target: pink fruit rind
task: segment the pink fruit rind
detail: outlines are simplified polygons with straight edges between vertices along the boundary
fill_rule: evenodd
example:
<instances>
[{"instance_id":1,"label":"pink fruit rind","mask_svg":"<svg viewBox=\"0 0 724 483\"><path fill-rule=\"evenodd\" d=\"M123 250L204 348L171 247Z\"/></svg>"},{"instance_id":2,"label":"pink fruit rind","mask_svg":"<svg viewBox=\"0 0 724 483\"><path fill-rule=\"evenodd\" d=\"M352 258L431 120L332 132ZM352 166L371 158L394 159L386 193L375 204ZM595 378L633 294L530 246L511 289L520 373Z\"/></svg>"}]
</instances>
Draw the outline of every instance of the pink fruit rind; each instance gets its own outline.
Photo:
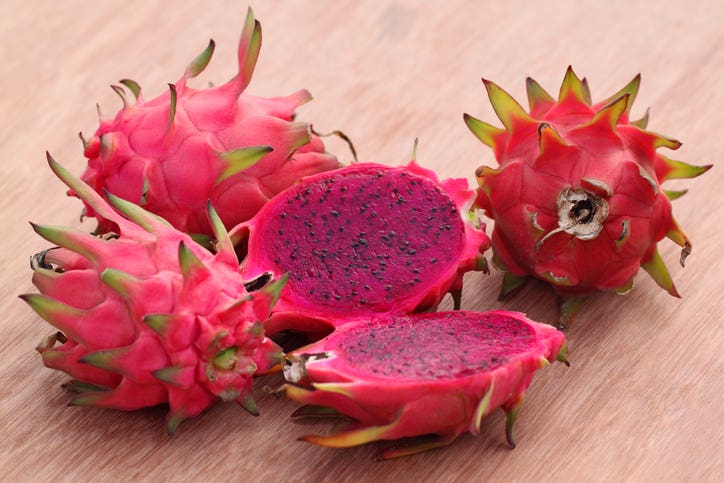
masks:
<instances>
[{"instance_id":1,"label":"pink fruit rind","mask_svg":"<svg viewBox=\"0 0 724 483\"><path fill-rule=\"evenodd\" d=\"M242 263L242 273L248 280L267 272L276 277L289 272L290 278L270 319L264 323L268 335L287 329L323 333L353 317L368 313L409 312L435 307L448 292L460 291L464 272L483 268L483 253L490 245L483 228L469 211L475 195L464 179L439 180L433 172L423 168L414 161L405 166L392 167L374 163L361 163L305 178L300 183L280 194L263 208L255 218L234 228L231 233L232 240L248 245L248 252Z\"/></svg>"},{"instance_id":2,"label":"pink fruit rind","mask_svg":"<svg viewBox=\"0 0 724 483\"><path fill-rule=\"evenodd\" d=\"M37 348L46 366L66 372L74 379L65 386L76 394L71 404L129 410L166 403L170 406L166 429L172 434L183 419L195 416L218 400L239 402L253 414L257 411L250 394L254 373L266 371L279 361L281 349L264 336L261 322L271 311L280 283L273 282L253 294L249 294L238 271L238 263L227 233L215 211L209 206L209 219L219 243L216 255L194 242L188 235L173 228L163 219L108 193L108 202L48 156L51 168L61 180L101 216L114 224L119 232L99 237L66 227L32 225L39 235L58 246L32 257L33 282L41 293L21 296L38 314L60 331L45 339Z\"/></svg>"},{"instance_id":3,"label":"pink fruit rind","mask_svg":"<svg viewBox=\"0 0 724 483\"><path fill-rule=\"evenodd\" d=\"M536 369L556 360L567 361L564 335L551 326L534 322L519 313L506 311L478 312L456 311L424 314L386 316L359 320L341 327L321 341L286 355L285 376L290 383L284 387L289 398L308 405L329 407L356 420L353 429L329 436L307 436L302 439L325 446L346 447L373 441L434 434L438 443L447 444L466 431L478 434L482 417L501 406L509 416L507 435L513 445L512 426L520 403Z\"/></svg>"},{"instance_id":4,"label":"pink fruit rind","mask_svg":"<svg viewBox=\"0 0 724 483\"><path fill-rule=\"evenodd\" d=\"M243 93L251 78L261 46L261 27L249 9L239 44L238 54L239 70L236 76L222 86L206 89L195 89L187 86L187 80L201 73L210 60L214 49L213 41L189 66L176 84L171 84L168 91L149 101L145 100L137 83L127 79L120 81L133 95L128 97L121 86L113 86L123 101L123 107L111 120L102 120L95 134L84 142L84 154L89 162L82 179L100 193L105 190L161 216L182 232L212 235L206 215L206 201L211 200L225 225L231 227L250 218L274 195L293 184L303 176L339 167L336 157L325 152L323 142L311 132L309 124L294 121L295 109L312 98L308 91L301 90L288 96L263 98ZM99 218L99 232L113 231L113 226L86 203L85 214Z\"/></svg>"}]
</instances>

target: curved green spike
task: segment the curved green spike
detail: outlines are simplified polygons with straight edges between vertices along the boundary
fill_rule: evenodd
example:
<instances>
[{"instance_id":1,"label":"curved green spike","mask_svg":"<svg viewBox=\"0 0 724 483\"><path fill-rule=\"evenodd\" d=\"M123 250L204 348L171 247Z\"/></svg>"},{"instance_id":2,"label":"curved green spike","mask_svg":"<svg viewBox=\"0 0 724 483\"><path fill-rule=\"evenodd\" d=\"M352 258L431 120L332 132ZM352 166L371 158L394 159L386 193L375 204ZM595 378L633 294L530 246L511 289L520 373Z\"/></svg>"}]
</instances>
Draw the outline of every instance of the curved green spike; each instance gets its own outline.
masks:
<instances>
[{"instance_id":1,"label":"curved green spike","mask_svg":"<svg viewBox=\"0 0 724 483\"><path fill-rule=\"evenodd\" d=\"M313 388L317 390L329 392L342 395L353 399L353 395L350 391L350 384L344 383L324 382L326 383L312 383Z\"/></svg>"},{"instance_id":2,"label":"curved green spike","mask_svg":"<svg viewBox=\"0 0 724 483\"><path fill-rule=\"evenodd\" d=\"M689 191L685 189L686 190L663 190L664 194L672 201L677 199L681 197Z\"/></svg>"},{"instance_id":3,"label":"curved green spike","mask_svg":"<svg viewBox=\"0 0 724 483\"><path fill-rule=\"evenodd\" d=\"M666 267L664 262L657 249L655 247L654 250L649 259L649 260L641 264L641 267L649 273L656 283L674 297L681 297L675 287L671 276Z\"/></svg>"},{"instance_id":4,"label":"curved green spike","mask_svg":"<svg viewBox=\"0 0 724 483\"><path fill-rule=\"evenodd\" d=\"M514 425L523 402L523 396L521 395L518 399L510 408L505 411L506 415L506 439L508 443L511 448L515 448L516 444L514 436Z\"/></svg>"},{"instance_id":5,"label":"curved green spike","mask_svg":"<svg viewBox=\"0 0 724 483\"><path fill-rule=\"evenodd\" d=\"M485 394L480 401L476 409L470 428L470 433L477 435L480 431L480 427L482 420L489 410L494 387L494 380L491 380L490 384Z\"/></svg>"},{"instance_id":6,"label":"curved green spike","mask_svg":"<svg viewBox=\"0 0 724 483\"><path fill-rule=\"evenodd\" d=\"M252 10L249 6L247 13L238 48L238 60L239 70L236 79L239 84L239 92L243 91L250 82L260 51L262 38L261 27L260 23L255 18Z\"/></svg>"},{"instance_id":7,"label":"curved green spike","mask_svg":"<svg viewBox=\"0 0 724 483\"><path fill-rule=\"evenodd\" d=\"M167 125L167 129L170 129L174 122L176 113L177 103L177 93L176 88L174 84L168 83L170 96L169 105L169 117Z\"/></svg>"},{"instance_id":8,"label":"curved green spike","mask_svg":"<svg viewBox=\"0 0 724 483\"><path fill-rule=\"evenodd\" d=\"M85 392L81 393L72 400L67 406L86 407L103 407L102 402L109 396L107 396L110 391L95 391L91 392Z\"/></svg>"},{"instance_id":9,"label":"curved green spike","mask_svg":"<svg viewBox=\"0 0 724 483\"><path fill-rule=\"evenodd\" d=\"M78 359L78 362L90 365L97 368L121 374L123 374L123 371L119 370L119 364L117 363L120 357L124 356L127 352L126 348L117 348L115 349L101 350L88 353Z\"/></svg>"},{"instance_id":10,"label":"curved green spike","mask_svg":"<svg viewBox=\"0 0 724 483\"><path fill-rule=\"evenodd\" d=\"M625 94L620 97L606 104L598 111L587 125L592 125L604 123L610 127L612 131L615 131L619 120L625 111L629 102L629 94Z\"/></svg>"},{"instance_id":11,"label":"curved green spike","mask_svg":"<svg viewBox=\"0 0 724 483\"><path fill-rule=\"evenodd\" d=\"M203 263L186 245L182 240L179 245L178 256L181 270L185 282L195 277L200 274L204 274L208 273L208 268Z\"/></svg>"},{"instance_id":12,"label":"curved green spike","mask_svg":"<svg viewBox=\"0 0 724 483\"><path fill-rule=\"evenodd\" d=\"M207 200L207 215L213 231L216 242L216 253L223 254L230 257L235 261L238 261L233 245L228 232L217 212L214 208L210 200Z\"/></svg>"},{"instance_id":13,"label":"curved green spike","mask_svg":"<svg viewBox=\"0 0 724 483\"><path fill-rule=\"evenodd\" d=\"M104 159L108 159L112 154L115 146L114 145L113 133L106 133L100 135L99 140L99 152L100 156Z\"/></svg>"},{"instance_id":14,"label":"curved green spike","mask_svg":"<svg viewBox=\"0 0 724 483\"><path fill-rule=\"evenodd\" d=\"M505 127L508 132L512 132L517 124L524 123L533 123L534 121L516 100L505 91L494 83L485 79L482 79L488 94L491 103L498 117Z\"/></svg>"},{"instance_id":15,"label":"curved green spike","mask_svg":"<svg viewBox=\"0 0 724 483\"><path fill-rule=\"evenodd\" d=\"M672 150L676 150L680 148L683 143L675 139L666 137L661 135L654 134L654 148L665 147Z\"/></svg>"},{"instance_id":16,"label":"curved green spike","mask_svg":"<svg viewBox=\"0 0 724 483\"><path fill-rule=\"evenodd\" d=\"M582 87L582 91L585 102L589 105L592 105L592 98L590 88L588 82L586 78L583 78L581 81Z\"/></svg>"},{"instance_id":17,"label":"curved green spike","mask_svg":"<svg viewBox=\"0 0 724 483\"><path fill-rule=\"evenodd\" d=\"M468 114L463 114L464 121L471 132L482 142L494 150L496 150L498 146L497 141L500 135L506 132L506 130L495 127Z\"/></svg>"},{"instance_id":18,"label":"curved green spike","mask_svg":"<svg viewBox=\"0 0 724 483\"><path fill-rule=\"evenodd\" d=\"M189 78L195 77L201 73L206 68L212 57L215 49L215 43L213 39L210 39L209 43L202 53L197 56L187 67L185 72L185 76Z\"/></svg>"},{"instance_id":19,"label":"curved green spike","mask_svg":"<svg viewBox=\"0 0 724 483\"><path fill-rule=\"evenodd\" d=\"M104 386L97 385L77 380L71 380L61 385L61 387L71 393L80 394L88 392L101 392L110 391L111 388Z\"/></svg>"},{"instance_id":20,"label":"curved green spike","mask_svg":"<svg viewBox=\"0 0 724 483\"><path fill-rule=\"evenodd\" d=\"M401 443L391 448L384 450L380 455L380 459L387 460L407 456L438 448L446 446L452 443L456 438L456 436L438 435L428 435L417 437L414 441Z\"/></svg>"},{"instance_id":21,"label":"curved green spike","mask_svg":"<svg viewBox=\"0 0 724 483\"><path fill-rule=\"evenodd\" d=\"M240 397L236 399L240 406L253 416L259 416L259 412L257 404L253 398L249 393L245 395Z\"/></svg>"},{"instance_id":22,"label":"curved green spike","mask_svg":"<svg viewBox=\"0 0 724 483\"><path fill-rule=\"evenodd\" d=\"M504 271L501 289L497 300L502 300L506 298L510 295L518 290L523 287L528 280L529 276L518 276L514 275L507 271Z\"/></svg>"},{"instance_id":23,"label":"curved green spike","mask_svg":"<svg viewBox=\"0 0 724 483\"><path fill-rule=\"evenodd\" d=\"M624 112L628 114L634 102L638 92L640 84L641 78L641 74L637 74L629 83L616 93L611 96L602 102L605 104L607 104L617 100L628 93L628 97L627 103Z\"/></svg>"},{"instance_id":24,"label":"curved green spike","mask_svg":"<svg viewBox=\"0 0 724 483\"><path fill-rule=\"evenodd\" d=\"M570 367L570 364L568 360L568 349L567 342L568 341L564 340L563 343L556 354L555 360L563 363L568 367Z\"/></svg>"},{"instance_id":25,"label":"curved green spike","mask_svg":"<svg viewBox=\"0 0 724 483\"><path fill-rule=\"evenodd\" d=\"M117 269L107 268L101 273L100 279L107 285L126 299L131 299L136 293L142 282L141 280L130 274Z\"/></svg>"},{"instance_id":26,"label":"curved green spike","mask_svg":"<svg viewBox=\"0 0 724 483\"><path fill-rule=\"evenodd\" d=\"M661 181L662 182L673 179L684 179L693 178L701 175L711 169L713 165L696 166L680 161L674 160L659 154L658 157L663 161L666 166L666 171Z\"/></svg>"},{"instance_id":27,"label":"curved green spike","mask_svg":"<svg viewBox=\"0 0 724 483\"><path fill-rule=\"evenodd\" d=\"M173 322L175 316L172 314L148 314L143 317L143 322L156 333L161 336L165 337L169 328Z\"/></svg>"},{"instance_id":28,"label":"curved green spike","mask_svg":"<svg viewBox=\"0 0 724 483\"><path fill-rule=\"evenodd\" d=\"M166 426L168 436L173 436L178 429L180 425L186 418L182 411L175 412L171 412L167 413L166 420Z\"/></svg>"},{"instance_id":29,"label":"curved green spike","mask_svg":"<svg viewBox=\"0 0 724 483\"><path fill-rule=\"evenodd\" d=\"M57 300L42 294L25 294L18 296L26 303L42 318L55 327L66 334L75 332L72 328L66 321L70 321L77 320L85 316L87 312L83 310L67 305Z\"/></svg>"},{"instance_id":30,"label":"curved green spike","mask_svg":"<svg viewBox=\"0 0 724 483\"><path fill-rule=\"evenodd\" d=\"M419 142L419 138L415 138L413 145L412 155L411 159L414 161L418 160L417 159L417 151Z\"/></svg>"},{"instance_id":31,"label":"curved green spike","mask_svg":"<svg viewBox=\"0 0 724 483\"><path fill-rule=\"evenodd\" d=\"M226 166L219 177L217 178L216 182L219 183L231 176L243 171L247 169L263 158L267 154L273 151L273 146L258 146L246 147L222 153L216 153Z\"/></svg>"},{"instance_id":32,"label":"curved green spike","mask_svg":"<svg viewBox=\"0 0 724 483\"><path fill-rule=\"evenodd\" d=\"M92 207L95 212L105 218L118 223L119 217L108 205L104 199L94 190L90 186L74 175L55 160L47 150L46 157L50 168L63 183L76 193L78 197Z\"/></svg>"},{"instance_id":33,"label":"curved green spike","mask_svg":"<svg viewBox=\"0 0 724 483\"><path fill-rule=\"evenodd\" d=\"M136 82L130 79L123 79L118 82L129 88L127 89L133 94L135 99L138 100L141 94L141 89L140 85Z\"/></svg>"},{"instance_id":34,"label":"curved green spike","mask_svg":"<svg viewBox=\"0 0 724 483\"><path fill-rule=\"evenodd\" d=\"M169 366L158 370L152 371L152 375L158 380L172 385L179 386L182 384L179 380L179 377L183 372L185 368L179 365L175 365L173 366Z\"/></svg>"},{"instance_id":35,"label":"curved green spike","mask_svg":"<svg viewBox=\"0 0 724 483\"><path fill-rule=\"evenodd\" d=\"M397 417L392 423L385 425L363 427L358 429L346 431L327 436L309 435L298 438L301 440L321 446L327 447L340 448L351 447L383 439L387 439L395 430L400 421Z\"/></svg>"},{"instance_id":36,"label":"curved green spike","mask_svg":"<svg viewBox=\"0 0 724 483\"><path fill-rule=\"evenodd\" d=\"M580 308L585 302L587 300L587 296L569 296L563 295L559 297L559 307L560 313L558 327L556 328L563 329L572 322Z\"/></svg>"},{"instance_id":37,"label":"curved green spike","mask_svg":"<svg viewBox=\"0 0 724 483\"><path fill-rule=\"evenodd\" d=\"M526 90L529 104L530 112L546 110L552 106L555 102L555 99L536 81L530 77L526 77Z\"/></svg>"},{"instance_id":38,"label":"curved green spike","mask_svg":"<svg viewBox=\"0 0 724 483\"><path fill-rule=\"evenodd\" d=\"M253 298L257 299L260 294L268 298L269 309L273 308L280 297L281 293L289 278L289 273L286 273L277 279L272 281L261 289L252 294Z\"/></svg>"},{"instance_id":39,"label":"curved green spike","mask_svg":"<svg viewBox=\"0 0 724 483\"><path fill-rule=\"evenodd\" d=\"M567 69L567 70L560 88L558 102L561 102L572 97L582 103L586 103L585 97L583 91L583 85L581 81L574 72L571 65Z\"/></svg>"},{"instance_id":40,"label":"curved green spike","mask_svg":"<svg viewBox=\"0 0 724 483\"><path fill-rule=\"evenodd\" d=\"M290 144L289 155L301 147L311 142L311 128L308 123L300 122L294 122L289 126L287 134L289 137L287 138L291 140Z\"/></svg>"},{"instance_id":41,"label":"curved green spike","mask_svg":"<svg viewBox=\"0 0 724 483\"><path fill-rule=\"evenodd\" d=\"M643 130L647 128L649 120L649 116L650 112L648 108L647 109L643 117L635 121L631 121L630 124L638 127Z\"/></svg>"},{"instance_id":42,"label":"curved green spike","mask_svg":"<svg viewBox=\"0 0 724 483\"><path fill-rule=\"evenodd\" d=\"M348 418L347 416L330 407L314 405L304 405L293 412L290 417L294 419L312 418L319 419L344 419Z\"/></svg>"},{"instance_id":43,"label":"curved green spike","mask_svg":"<svg viewBox=\"0 0 724 483\"><path fill-rule=\"evenodd\" d=\"M117 95L121 98L123 105L123 109L127 108L128 104L125 93L121 87L116 85L111 85L111 87Z\"/></svg>"},{"instance_id":44,"label":"curved green spike","mask_svg":"<svg viewBox=\"0 0 724 483\"><path fill-rule=\"evenodd\" d=\"M138 205L128 201L113 194L106 190L104 193L108 201L116 210L151 234L156 233L159 225L163 225L167 227L172 227L166 220L153 213L147 211Z\"/></svg>"},{"instance_id":45,"label":"curved green spike","mask_svg":"<svg viewBox=\"0 0 724 483\"><path fill-rule=\"evenodd\" d=\"M540 123L538 130L539 142L539 155L542 155L552 149L569 146L556 130L547 123Z\"/></svg>"},{"instance_id":46,"label":"curved green spike","mask_svg":"<svg viewBox=\"0 0 724 483\"><path fill-rule=\"evenodd\" d=\"M31 226L36 233L46 240L54 244L67 249L84 256L90 260L96 260L98 253L97 246L106 242L100 238L96 237L91 234L69 227L45 225L37 225L31 222Z\"/></svg>"}]
</instances>

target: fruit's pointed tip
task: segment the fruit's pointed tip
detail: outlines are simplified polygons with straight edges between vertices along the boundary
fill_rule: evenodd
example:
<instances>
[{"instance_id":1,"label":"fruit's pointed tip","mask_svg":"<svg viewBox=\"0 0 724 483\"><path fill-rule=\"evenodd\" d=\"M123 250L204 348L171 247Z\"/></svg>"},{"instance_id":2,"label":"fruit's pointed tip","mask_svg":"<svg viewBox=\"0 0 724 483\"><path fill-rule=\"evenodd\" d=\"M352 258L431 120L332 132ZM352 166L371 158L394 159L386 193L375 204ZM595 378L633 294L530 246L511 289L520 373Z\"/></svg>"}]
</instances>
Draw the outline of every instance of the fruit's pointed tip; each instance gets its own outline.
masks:
<instances>
[{"instance_id":1,"label":"fruit's pointed tip","mask_svg":"<svg viewBox=\"0 0 724 483\"><path fill-rule=\"evenodd\" d=\"M561 346L556 354L555 360L562 363L568 367L570 367L570 363L568 359L568 350L567 341L564 340Z\"/></svg>"},{"instance_id":2,"label":"fruit's pointed tip","mask_svg":"<svg viewBox=\"0 0 724 483\"><path fill-rule=\"evenodd\" d=\"M575 318L579 312L581 307L588 298L585 296L559 296L559 306L560 314L557 328L561 330L568 326Z\"/></svg>"},{"instance_id":3,"label":"fruit's pointed tip","mask_svg":"<svg viewBox=\"0 0 724 483\"><path fill-rule=\"evenodd\" d=\"M671 295L677 298L681 298L681 297L673 282L673 280L662 258L657 249L654 249L647 261L641 264L642 268L647 271L657 284Z\"/></svg>"},{"instance_id":4,"label":"fruit's pointed tip","mask_svg":"<svg viewBox=\"0 0 724 483\"><path fill-rule=\"evenodd\" d=\"M168 436L170 437L174 436L178 429L181 424L185 418L181 412L173 413L169 412L166 417L166 431Z\"/></svg>"},{"instance_id":5,"label":"fruit's pointed tip","mask_svg":"<svg viewBox=\"0 0 724 483\"><path fill-rule=\"evenodd\" d=\"M520 395L515 403L507 409L505 410L506 416L506 425L505 429L506 439L511 449L514 449L516 446L516 441L514 433L514 425L523 402L523 397L524 396Z\"/></svg>"},{"instance_id":6,"label":"fruit's pointed tip","mask_svg":"<svg viewBox=\"0 0 724 483\"><path fill-rule=\"evenodd\" d=\"M256 417L260 415L256 402L251 395L247 395L239 398L237 401L240 406L251 415Z\"/></svg>"}]
</instances>

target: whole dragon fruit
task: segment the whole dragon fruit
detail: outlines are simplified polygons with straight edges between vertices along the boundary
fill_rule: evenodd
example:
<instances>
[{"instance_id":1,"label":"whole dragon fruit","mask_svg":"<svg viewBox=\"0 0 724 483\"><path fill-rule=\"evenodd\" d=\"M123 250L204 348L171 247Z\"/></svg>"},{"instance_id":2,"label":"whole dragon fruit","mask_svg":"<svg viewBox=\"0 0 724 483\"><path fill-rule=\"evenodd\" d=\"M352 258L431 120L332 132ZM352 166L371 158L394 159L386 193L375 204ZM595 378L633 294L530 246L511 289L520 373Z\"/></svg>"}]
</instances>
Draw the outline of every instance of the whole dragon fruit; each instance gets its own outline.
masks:
<instances>
[{"instance_id":1,"label":"whole dragon fruit","mask_svg":"<svg viewBox=\"0 0 724 483\"><path fill-rule=\"evenodd\" d=\"M247 238L248 253L242 264L242 272L247 279L255 279L267 273L276 278L289 272L289 279L271 318L264 324L269 335L291 328L319 336L350 319L366 313L406 313L435 307L448 292L452 292L456 307L459 307L463 273L470 270L487 268L482 252L489 247L489 239L468 210L475 197L464 179L450 179L439 182L435 174L412 161L407 166L393 167L372 163L361 163L305 178L298 184L278 195L263 207L256 217L232 230L231 236L238 245Z\"/></svg>"},{"instance_id":2,"label":"whole dragon fruit","mask_svg":"<svg viewBox=\"0 0 724 483\"><path fill-rule=\"evenodd\" d=\"M96 213L117 226L119 233L98 237L71 228L33 225L34 230L45 239L60 246L32 257L33 282L41 293L21 296L38 314L61 331L45 339L37 348L46 366L66 372L74 379L64 386L77 394L71 404L128 410L168 403L167 430L172 434L182 420L195 416L218 400L236 401L253 414L258 413L250 392L254 373L267 370L281 359L281 349L264 336L261 323L269 314L284 280L273 282L252 294L248 293L237 269L238 262L223 224L213 209L209 207L209 216L218 241L218 253L212 254L162 219L131 203L109 194L107 199L123 216L118 213L94 191L48 157L51 168Z\"/></svg>"},{"instance_id":3,"label":"whole dragon fruit","mask_svg":"<svg viewBox=\"0 0 724 483\"><path fill-rule=\"evenodd\" d=\"M513 426L523 398L536 370L555 360L566 361L566 348L563 334L551 326L532 322L519 313L499 311L487 312L454 311L408 315L381 316L356 321L339 328L324 340L286 355L284 374L289 383L282 387L288 397L308 405L296 411L297 416L332 416L340 413L353 419L355 424L348 430L328 436L309 435L301 439L327 447L348 447L379 440L391 440L415 436L424 437L410 445L396 448L383 453L383 459L407 455L448 444L465 431L478 434L482 418L500 406L507 413L506 434L509 444L514 447Z\"/></svg>"},{"instance_id":4,"label":"whole dragon fruit","mask_svg":"<svg viewBox=\"0 0 724 483\"><path fill-rule=\"evenodd\" d=\"M325 153L322 141L312 133L307 123L293 122L295 108L311 99L310 92L302 90L286 97L262 98L244 93L253 73L261 45L261 27L249 8L238 49L239 73L225 84L214 88L197 90L186 86L187 80L200 74L211 59L215 45L213 41L188 67L178 82L169 85L169 91L149 101L143 100L139 84L127 79L120 81L135 96L135 103L128 99L121 86L112 86L123 100L123 107L112 120L103 120L92 138L84 142L84 154L88 159L88 167L81 178L99 192L106 190L163 217L179 230L190 233L212 235L212 230L206 217L206 202L210 199L226 227L231 227L252 217L268 199L296 182L300 177L336 168L339 164L334 156ZM99 218L99 232L111 231L113 226L86 204L85 214Z\"/></svg>"},{"instance_id":5,"label":"whole dragon fruit","mask_svg":"<svg viewBox=\"0 0 724 483\"><path fill-rule=\"evenodd\" d=\"M530 107L529 114L506 92L490 81L483 80L494 109L504 126L500 129L465 114L465 122L474 134L492 149L499 164L499 168L480 167L476 174L479 184L477 203L495 223L492 238L495 265L505 271L501 297L520 287L528 275L550 282L561 297L561 324L569 321L588 293L597 290L614 290L624 294L631 289L639 266L643 267L658 284L675 297L679 295L656 247L657 242L666 236L682 247L681 266L691 250L691 243L672 216L670 200L684 193L663 191L659 185L668 179L696 177L712 166L695 167L657 153L657 148L677 149L681 142L645 130L649 116L630 123L629 113L639 87L640 75L611 97L596 104L592 103L587 81L579 79L569 66L556 101L533 79L527 78L527 90Z\"/></svg>"}]
</instances>

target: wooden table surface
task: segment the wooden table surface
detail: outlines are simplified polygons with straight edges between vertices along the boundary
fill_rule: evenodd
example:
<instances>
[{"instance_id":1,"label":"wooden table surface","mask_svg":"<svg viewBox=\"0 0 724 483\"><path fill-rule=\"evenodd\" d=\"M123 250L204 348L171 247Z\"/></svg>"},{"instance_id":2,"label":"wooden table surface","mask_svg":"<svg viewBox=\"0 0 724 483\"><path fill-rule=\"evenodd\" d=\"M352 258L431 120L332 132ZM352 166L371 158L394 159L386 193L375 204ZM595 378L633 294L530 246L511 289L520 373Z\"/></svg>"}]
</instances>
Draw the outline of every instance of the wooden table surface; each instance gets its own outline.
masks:
<instances>
[{"instance_id":1,"label":"wooden table surface","mask_svg":"<svg viewBox=\"0 0 724 483\"><path fill-rule=\"evenodd\" d=\"M296 403L267 396L261 386L281 383L276 376L258 382L256 393L262 415L254 419L234 404L220 404L184 425L172 439L163 430L163 408L130 413L67 407L68 397L59 386L68 377L44 368L34 346L53 330L15 296L33 291L27 257L47 247L26 222L78 225L79 201L71 199L46 167L44 150L78 174L85 166L77 131L92 133L97 125L95 102L109 116L121 106L108 85L126 76L140 82L148 98L163 91L213 36L217 43L215 58L195 86L224 81L235 73L235 49L247 5L237 1L175 2L157 0L67 1L1 1L0 25L0 204L3 219L1 305L3 336L0 340L0 481L97 480L400 481L721 481L724 477L723 336L722 165L698 179L670 183L671 188L690 188L689 194L674 203L675 214L695 242L685 270L678 266L678 247L665 239L659 247L684 298L673 299L642 272L628 297L605 293L592 298L568 333L571 367L555 364L541 371L530 389L516 426L518 447L510 451L505 442L503 412L490 414L477 438L465 434L452 447L386 463L375 462L379 444L335 451L296 441L301 434L330 431L329 424L298 424L288 419ZM418 161L443 175L472 178L476 166L493 163L491 152L469 133L462 120L462 112L495 121L479 77L490 78L524 102L524 78L530 75L555 93L569 63L590 82L594 98L606 98L640 72L644 80L632 115L651 107L650 129L676 137L685 143L675 156L695 164L719 163L724 157L721 127L724 123L724 8L722 2L566 1L340 1L260 1L253 7L264 28L263 49L249 92L262 95L286 94L306 86L316 97L298 112L320 130L342 129L354 140L361 159L397 165L409 160L414 138L419 137ZM468 274L464 294L465 309L520 309L539 321L555 321L555 298L549 287L533 283L507 302L495 301L502 274ZM347 162L350 158L344 144L330 139L327 147Z\"/></svg>"}]
</instances>

